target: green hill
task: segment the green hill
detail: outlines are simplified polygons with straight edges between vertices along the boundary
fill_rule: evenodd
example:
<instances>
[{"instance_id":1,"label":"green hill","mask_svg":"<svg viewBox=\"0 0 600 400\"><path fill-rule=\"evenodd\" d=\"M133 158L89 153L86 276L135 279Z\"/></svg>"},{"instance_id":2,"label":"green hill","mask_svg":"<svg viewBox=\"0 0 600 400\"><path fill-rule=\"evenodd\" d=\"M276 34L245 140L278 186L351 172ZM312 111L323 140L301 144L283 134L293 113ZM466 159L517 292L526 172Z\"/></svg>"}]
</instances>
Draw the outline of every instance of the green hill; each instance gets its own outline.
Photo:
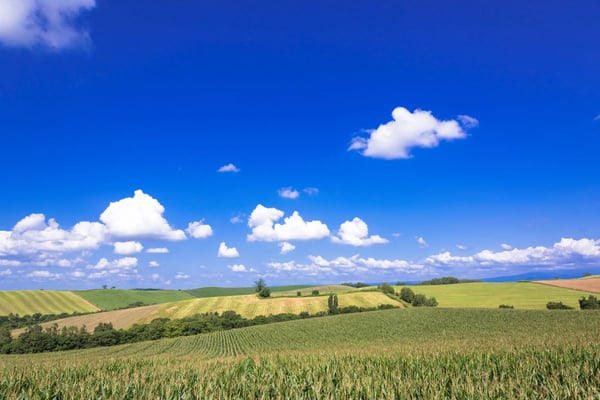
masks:
<instances>
[{"instance_id":1,"label":"green hill","mask_svg":"<svg viewBox=\"0 0 600 400\"><path fill-rule=\"evenodd\" d=\"M150 305L178 301L191 299L195 297L185 291L163 290L137 290L133 289L129 290L117 289L99 289L97 290L88 290L74 292L90 302L94 304L103 310L114 310L124 308L136 303L142 303L145 305Z\"/></svg>"},{"instance_id":2,"label":"green hill","mask_svg":"<svg viewBox=\"0 0 600 400\"><path fill-rule=\"evenodd\" d=\"M66 291L46 291L38 290L36 291L0 291L0 315L7 315L11 313L22 315L31 315L36 313L45 314L51 314L72 313L76 312L85 313L97 311L100 309L84 298L72 292Z\"/></svg>"},{"instance_id":3,"label":"green hill","mask_svg":"<svg viewBox=\"0 0 600 400\"><path fill-rule=\"evenodd\" d=\"M545 309L548 302L553 301L560 301L575 308L579 308L578 300L583 295L589 294L581 291L556 287L529 282L492 283L474 282L470 283L439 285L420 285L408 286L416 293L420 293L430 297L435 297L440 307L461 308L497 308L501 304L511 305L519 309ZM395 290L399 292L403 286L396 286Z\"/></svg>"}]
</instances>

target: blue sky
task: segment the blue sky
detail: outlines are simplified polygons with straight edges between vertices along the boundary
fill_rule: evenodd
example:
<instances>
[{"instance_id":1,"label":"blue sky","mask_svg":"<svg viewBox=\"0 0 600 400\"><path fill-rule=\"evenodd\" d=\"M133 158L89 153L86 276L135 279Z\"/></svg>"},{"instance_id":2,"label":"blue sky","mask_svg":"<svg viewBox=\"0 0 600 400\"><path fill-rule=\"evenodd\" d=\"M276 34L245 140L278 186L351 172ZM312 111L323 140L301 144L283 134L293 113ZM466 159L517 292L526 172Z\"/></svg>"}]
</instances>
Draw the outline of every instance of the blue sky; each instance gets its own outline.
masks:
<instances>
[{"instance_id":1,"label":"blue sky","mask_svg":"<svg viewBox=\"0 0 600 400\"><path fill-rule=\"evenodd\" d=\"M576 6L558 1L336 2L332 1L196 2L67 0L0 0L0 168L3 174L0 201L0 289L75 289L101 286L183 288L207 286L249 286L260 276L270 284L411 281L449 275L481 278L536 273L557 276L580 275L582 271L600 273L600 74L600 5L596 0L578 1Z\"/></svg>"}]
</instances>

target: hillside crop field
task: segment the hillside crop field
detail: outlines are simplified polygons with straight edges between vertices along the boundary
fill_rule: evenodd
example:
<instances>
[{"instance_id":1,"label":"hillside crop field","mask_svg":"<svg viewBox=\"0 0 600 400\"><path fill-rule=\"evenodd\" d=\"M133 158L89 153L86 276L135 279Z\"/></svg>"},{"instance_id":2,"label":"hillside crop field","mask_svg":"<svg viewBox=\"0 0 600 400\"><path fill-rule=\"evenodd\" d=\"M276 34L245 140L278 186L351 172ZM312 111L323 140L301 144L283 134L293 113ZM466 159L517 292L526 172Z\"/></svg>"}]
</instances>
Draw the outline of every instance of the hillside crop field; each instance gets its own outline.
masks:
<instances>
[{"instance_id":1,"label":"hillside crop field","mask_svg":"<svg viewBox=\"0 0 600 400\"><path fill-rule=\"evenodd\" d=\"M90 302L74 293L69 291L45 291L41 290L35 291L0 291L0 315L7 315L11 313L22 315L31 315L36 313L45 314L51 314L72 313L76 312L85 313L98 311L100 309Z\"/></svg>"},{"instance_id":2,"label":"hillside crop field","mask_svg":"<svg viewBox=\"0 0 600 400\"><path fill-rule=\"evenodd\" d=\"M254 287L240 288L206 287L202 288L198 288L185 291L196 298L215 297L225 296L246 295L257 293ZM275 295L281 292L292 292L295 294L296 291L312 287L309 285L288 285L286 286L282 286L270 287L272 294Z\"/></svg>"},{"instance_id":3,"label":"hillside crop field","mask_svg":"<svg viewBox=\"0 0 600 400\"><path fill-rule=\"evenodd\" d=\"M529 282L491 283L474 282L470 283L439 285L418 285L408 286L416 293L421 293L429 297L435 297L440 307L461 308L467 307L480 308L498 308L500 304L511 305L519 309L545 309L548 302L552 301L556 302L561 301L565 304L579 309L578 299L585 295L594 294L575 290ZM395 286L395 290L399 292L403 286Z\"/></svg>"},{"instance_id":4,"label":"hillside crop field","mask_svg":"<svg viewBox=\"0 0 600 400\"><path fill-rule=\"evenodd\" d=\"M318 291L320 295L338 294L345 293L349 293L357 291L357 289L352 287L341 285L322 285L320 286L309 286L301 288L293 288L288 290L272 292L271 297L290 297L297 296L297 293L300 292L302 296L311 296L313 291ZM376 288L370 288L373 290Z\"/></svg>"},{"instance_id":5,"label":"hillside crop field","mask_svg":"<svg viewBox=\"0 0 600 400\"><path fill-rule=\"evenodd\" d=\"M114 310L126 307L137 302L141 302L147 305L157 304L191 299L195 297L185 291L163 290L140 290L130 289L126 290L120 289L99 289L95 290L87 290L74 292L103 310Z\"/></svg>"},{"instance_id":6,"label":"hillside crop field","mask_svg":"<svg viewBox=\"0 0 600 400\"><path fill-rule=\"evenodd\" d=\"M600 276L591 276L587 277L578 279L560 279L550 280L536 281L537 283L560 287L573 289L583 291L596 293L600 293Z\"/></svg>"},{"instance_id":7,"label":"hillside crop field","mask_svg":"<svg viewBox=\"0 0 600 400\"><path fill-rule=\"evenodd\" d=\"M0 398L54 398L71 399L152 398L171 399L194 398L229 399L254 399L421 398L426 399L461 398L544 398L595 399L600 396L600 346L596 340L600 328L600 313L592 311L481 310L473 309L403 309L351 314L265 325L187 337L70 352L15 356L0 356Z\"/></svg>"}]
</instances>

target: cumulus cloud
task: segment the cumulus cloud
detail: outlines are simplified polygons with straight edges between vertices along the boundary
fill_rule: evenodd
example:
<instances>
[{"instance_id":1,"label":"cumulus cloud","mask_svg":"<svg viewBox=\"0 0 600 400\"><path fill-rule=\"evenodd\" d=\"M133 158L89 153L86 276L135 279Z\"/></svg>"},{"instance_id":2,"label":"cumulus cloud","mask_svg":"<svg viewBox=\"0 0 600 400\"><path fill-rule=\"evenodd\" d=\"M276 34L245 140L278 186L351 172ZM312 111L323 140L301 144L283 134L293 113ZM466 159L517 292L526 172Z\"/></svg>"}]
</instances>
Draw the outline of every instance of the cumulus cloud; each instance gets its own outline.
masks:
<instances>
[{"instance_id":1,"label":"cumulus cloud","mask_svg":"<svg viewBox=\"0 0 600 400\"><path fill-rule=\"evenodd\" d=\"M26 277L31 279L38 280L56 280L61 278L63 276L60 274L52 273L48 271L44 270L37 270L27 274Z\"/></svg>"},{"instance_id":2,"label":"cumulus cloud","mask_svg":"<svg viewBox=\"0 0 600 400\"><path fill-rule=\"evenodd\" d=\"M221 242L218 249L218 257L231 258L235 258L239 257L239 253L237 249L234 247L227 247L226 243L225 242Z\"/></svg>"},{"instance_id":3,"label":"cumulus cloud","mask_svg":"<svg viewBox=\"0 0 600 400\"><path fill-rule=\"evenodd\" d=\"M173 278L180 280L189 279L191 276L185 273L179 272L175 275L175 277Z\"/></svg>"},{"instance_id":4,"label":"cumulus cloud","mask_svg":"<svg viewBox=\"0 0 600 400\"><path fill-rule=\"evenodd\" d=\"M250 216L248 222L248 226L252 229L252 233L247 236L248 241L279 241L302 240L320 239L329 236L330 233L327 225L318 220L310 221L304 221L296 210L290 217L286 217L283 224L275 223L283 217L283 211L273 208L267 208L259 204L253 211Z\"/></svg>"},{"instance_id":5,"label":"cumulus cloud","mask_svg":"<svg viewBox=\"0 0 600 400\"><path fill-rule=\"evenodd\" d=\"M511 245L503 243L499 246L504 250L511 250L514 248Z\"/></svg>"},{"instance_id":6,"label":"cumulus cloud","mask_svg":"<svg viewBox=\"0 0 600 400\"><path fill-rule=\"evenodd\" d=\"M417 241L421 248L425 248L429 247L429 245L423 237L419 237L418 236Z\"/></svg>"},{"instance_id":7,"label":"cumulus cloud","mask_svg":"<svg viewBox=\"0 0 600 400\"><path fill-rule=\"evenodd\" d=\"M288 242L283 242L278 244L279 248L280 246L280 252L283 256L284 255L294 250L295 250L296 247L292 244Z\"/></svg>"},{"instance_id":8,"label":"cumulus cloud","mask_svg":"<svg viewBox=\"0 0 600 400\"><path fill-rule=\"evenodd\" d=\"M164 254L169 253L169 249L164 247L159 247L161 248L150 248L146 250L147 253L158 254Z\"/></svg>"},{"instance_id":9,"label":"cumulus cloud","mask_svg":"<svg viewBox=\"0 0 600 400\"><path fill-rule=\"evenodd\" d=\"M156 261L149 261L148 267L149 266L154 268L159 267L160 264Z\"/></svg>"},{"instance_id":10,"label":"cumulus cloud","mask_svg":"<svg viewBox=\"0 0 600 400\"><path fill-rule=\"evenodd\" d=\"M457 249L462 250L467 250L467 246L459 244L456 245Z\"/></svg>"},{"instance_id":11,"label":"cumulus cloud","mask_svg":"<svg viewBox=\"0 0 600 400\"><path fill-rule=\"evenodd\" d=\"M141 190L136 190L133 197L125 198L115 202L111 202L105 211L100 215L100 219L106 226L111 235L115 237L122 238L159 239L173 241L183 240L186 238L185 233L181 230L174 230L163 216L165 210L163 206L155 199Z\"/></svg>"},{"instance_id":12,"label":"cumulus cloud","mask_svg":"<svg viewBox=\"0 0 600 400\"><path fill-rule=\"evenodd\" d=\"M473 267L511 266L535 267L569 265L581 261L600 261L600 241L586 238L581 239L563 238L558 242L554 243L551 247L539 246L523 248L513 248L497 252L489 250L484 250L470 256L453 256L449 251L427 257L425 262L433 265Z\"/></svg>"},{"instance_id":13,"label":"cumulus cloud","mask_svg":"<svg viewBox=\"0 0 600 400\"><path fill-rule=\"evenodd\" d=\"M431 111L416 110L412 113L404 107L397 107L392 112L393 120L381 125L376 129L368 130L368 137L358 137L354 138L348 150L357 150L364 156L387 159L405 159L411 157L410 150L415 147L430 148L438 146L440 142L444 140L448 141L466 138L466 133L463 128L474 127L478 123L475 118L464 115L460 116L458 121L454 120L439 120L432 115Z\"/></svg>"},{"instance_id":14,"label":"cumulus cloud","mask_svg":"<svg viewBox=\"0 0 600 400\"><path fill-rule=\"evenodd\" d=\"M226 172L231 172L235 173L240 172L240 169L233 164L231 163L228 164L223 166L218 169L217 172L223 173Z\"/></svg>"},{"instance_id":15,"label":"cumulus cloud","mask_svg":"<svg viewBox=\"0 0 600 400\"><path fill-rule=\"evenodd\" d=\"M291 187L285 187L278 190L278 195L283 198L290 199L297 199L300 195L300 193L296 190Z\"/></svg>"},{"instance_id":16,"label":"cumulus cloud","mask_svg":"<svg viewBox=\"0 0 600 400\"><path fill-rule=\"evenodd\" d=\"M139 260L135 257L125 257L111 261L105 258L101 258L95 265L88 266L88 269L102 270L105 269L110 270L127 269L131 269L137 266Z\"/></svg>"},{"instance_id":17,"label":"cumulus cloud","mask_svg":"<svg viewBox=\"0 0 600 400\"><path fill-rule=\"evenodd\" d=\"M75 21L82 13L95 7L95 0L0 0L0 42L7 46L22 47L28 47L41 46L56 50L84 45L89 42L89 34L84 30L78 27Z\"/></svg>"},{"instance_id":18,"label":"cumulus cloud","mask_svg":"<svg viewBox=\"0 0 600 400\"><path fill-rule=\"evenodd\" d=\"M308 187L303 189L303 192L309 195L309 196L316 195L319 193L319 189L315 187Z\"/></svg>"},{"instance_id":19,"label":"cumulus cloud","mask_svg":"<svg viewBox=\"0 0 600 400\"><path fill-rule=\"evenodd\" d=\"M388 240L378 235L373 235L369 236L368 227L366 223L361 219L356 216L353 220L342 223L338 232L338 236L333 236L331 239L333 243L344 244L355 246L369 246L375 244L384 244L389 242Z\"/></svg>"},{"instance_id":20,"label":"cumulus cloud","mask_svg":"<svg viewBox=\"0 0 600 400\"><path fill-rule=\"evenodd\" d=\"M0 271L0 276L8 276L12 275L12 270L8 269Z\"/></svg>"},{"instance_id":21,"label":"cumulus cloud","mask_svg":"<svg viewBox=\"0 0 600 400\"><path fill-rule=\"evenodd\" d=\"M244 222L244 217L243 219L242 215L234 215L230 220L231 223L234 224L240 224Z\"/></svg>"},{"instance_id":22,"label":"cumulus cloud","mask_svg":"<svg viewBox=\"0 0 600 400\"><path fill-rule=\"evenodd\" d=\"M249 270L242 264L236 264L228 266L228 268L234 272L249 272Z\"/></svg>"},{"instance_id":23,"label":"cumulus cloud","mask_svg":"<svg viewBox=\"0 0 600 400\"><path fill-rule=\"evenodd\" d=\"M128 241L126 242L114 242L114 253L121 255L128 255L140 253L143 249L142 243L135 241Z\"/></svg>"},{"instance_id":24,"label":"cumulus cloud","mask_svg":"<svg viewBox=\"0 0 600 400\"><path fill-rule=\"evenodd\" d=\"M206 238L212 236L213 232L212 228L209 224L204 224L203 220L199 220L201 221L197 221L189 223L186 232L194 238L199 239Z\"/></svg>"}]
</instances>

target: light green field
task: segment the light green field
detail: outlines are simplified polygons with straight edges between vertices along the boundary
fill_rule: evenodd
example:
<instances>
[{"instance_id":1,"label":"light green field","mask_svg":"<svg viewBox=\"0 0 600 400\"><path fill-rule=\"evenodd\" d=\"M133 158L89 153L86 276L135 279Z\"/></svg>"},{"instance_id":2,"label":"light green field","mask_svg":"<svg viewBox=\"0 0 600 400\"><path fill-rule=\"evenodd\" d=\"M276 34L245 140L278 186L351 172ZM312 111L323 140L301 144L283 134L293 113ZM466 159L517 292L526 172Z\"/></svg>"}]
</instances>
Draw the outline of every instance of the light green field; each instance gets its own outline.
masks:
<instances>
[{"instance_id":1,"label":"light green field","mask_svg":"<svg viewBox=\"0 0 600 400\"><path fill-rule=\"evenodd\" d=\"M217 297L190 300L172 303L163 304L153 313L143 318L140 322L149 322L155 318L164 317L172 319L179 319L199 313L214 312L220 312L232 310L246 318L251 318L262 315L289 313L298 314L302 312L307 312L311 314L327 310L327 296L301 297L288 297L261 299L254 295ZM339 306L344 307L352 305L360 307L376 307L381 304L389 304L400 306L400 303L379 292L363 292L359 293L339 294Z\"/></svg>"},{"instance_id":2,"label":"light green field","mask_svg":"<svg viewBox=\"0 0 600 400\"><path fill-rule=\"evenodd\" d=\"M546 304L551 301L556 302L560 301L575 308L579 308L578 299L591 293L528 282L492 283L475 282L471 283L442 285L417 285L409 286L415 294L420 293L430 297L435 297L440 307L463 308L497 308L501 304L511 305L519 309L546 309ZM395 290L399 292L403 286L396 286Z\"/></svg>"},{"instance_id":3,"label":"light green field","mask_svg":"<svg viewBox=\"0 0 600 400\"><path fill-rule=\"evenodd\" d=\"M137 302L141 302L147 305L157 304L190 299L195 297L185 291L163 290L134 290L112 289L99 289L97 290L87 290L74 292L90 302L94 304L103 310L113 310L123 308Z\"/></svg>"},{"instance_id":4,"label":"light green field","mask_svg":"<svg viewBox=\"0 0 600 400\"><path fill-rule=\"evenodd\" d=\"M309 286L301 288L294 288L290 290L272 292L270 297L288 297L297 296L297 292L301 292L301 296L312 296L312 290L318 290L320 296L332 294L349 293L356 292L358 289L347 286L341 285L323 285L321 286Z\"/></svg>"},{"instance_id":5,"label":"light green field","mask_svg":"<svg viewBox=\"0 0 600 400\"><path fill-rule=\"evenodd\" d=\"M462 398L468 399L495 398L527 399L542 398L596 399L600 397L600 346L597 341L600 324L598 312L566 311L456 309L410 309L390 310L293 321L180 338L77 351L17 356L0 356L0 398L48 398L77 399L146 398L179 399L183 398L240 399L382 399L386 398L433 399Z\"/></svg>"},{"instance_id":6,"label":"light green field","mask_svg":"<svg viewBox=\"0 0 600 400\"><path fill-rule=\"evenodd\" d=\"M206 287L184 291L197 298L213 297L243 295L255 294L256 292L254 287L238 288L207 287ZM295 294L295 290L303 290L311 285L288 285L286 286L282 286L270 287L272 295L274 295L280 292L292 292Z\"/></svg>"},{"instance_id":7,"label":"light green field","mask_svg":"<svg viewBox=\"0 0 600 400\"><path fill-rule=\"evenodd\" d=\"M11 313L22 315L31 315L36 313L45 314L55 314L79 312L84 313L97 311L100 309L85 299L72 292L66 291L51 291L34 290L30 291L0 291L0 315L7 315Z\"/></svg>"}]
</instances>

